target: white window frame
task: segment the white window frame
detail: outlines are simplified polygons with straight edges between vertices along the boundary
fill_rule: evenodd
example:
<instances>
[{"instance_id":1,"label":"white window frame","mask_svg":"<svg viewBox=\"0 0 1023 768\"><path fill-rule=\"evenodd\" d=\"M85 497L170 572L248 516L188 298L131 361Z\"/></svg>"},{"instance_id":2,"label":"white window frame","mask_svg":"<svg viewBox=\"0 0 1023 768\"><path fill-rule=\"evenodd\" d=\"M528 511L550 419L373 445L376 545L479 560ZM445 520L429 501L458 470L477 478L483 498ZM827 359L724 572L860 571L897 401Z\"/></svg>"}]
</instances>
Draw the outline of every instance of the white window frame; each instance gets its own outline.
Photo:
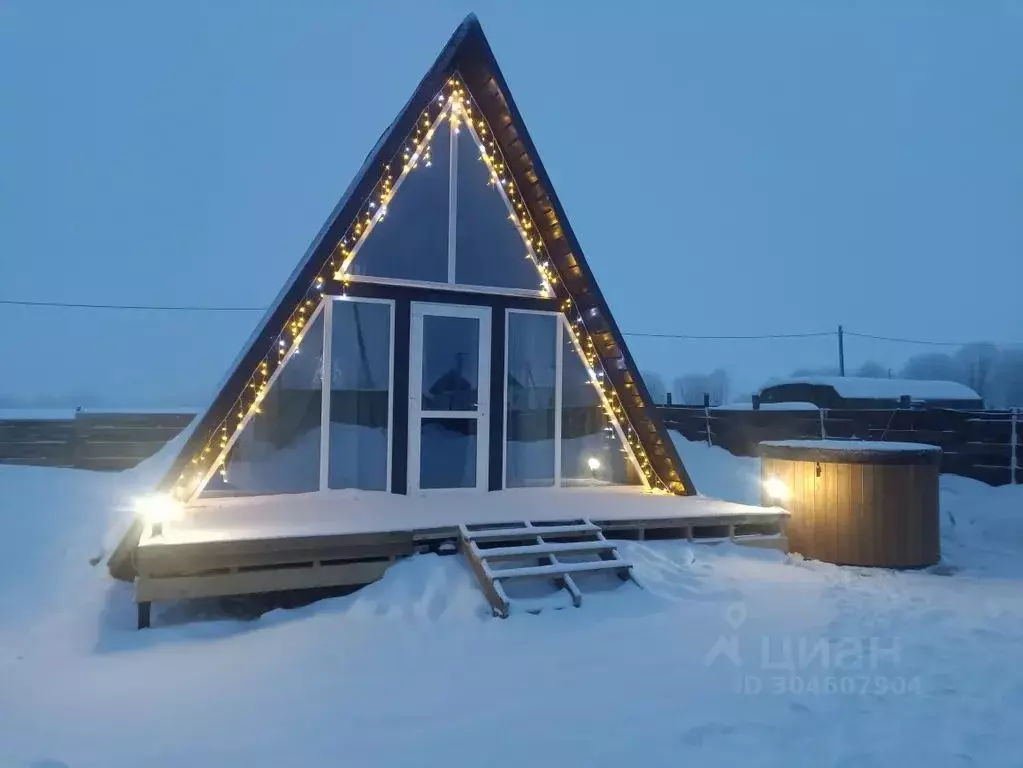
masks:
<instances>
[{"instance_id":1,"label":"white window frame","mask_svg":"<svg viewBox=\"0 0 1023 768\"><path fill-rule=\"evenodd\" d=\"M531 298L552 298L539 292L528 289L507 288L456 283L443 283L419 280L392 278L353 274L344 276L345 282L401 287L419 288L446 291L458 293L482 294Z\"/></svg>"},{"instance_id":2,"label":"white window frame","mask_svg":"<svg viewBox=\"0 0 1023 768\"><path fill-rule=\"evenodd\" d=\"M502 460L502 488L507 490L508 426L509 401L508 396L509 340L511 317L513 313L551 315L557 316L555 372L555 453L554 482L552 486L537 486L537 488L564 487L562 464L563 388L564 359L566 340L571 340L573 348L588 370L589 366L564 314L560 312L552 311L507 308L505 314L504 353L504 379L503 386L504 398ZM618 419L614 416L613 411L602 390L594 381L602 406L615 430L628 459L632 464L642 484L646 489L650 488L649 480L641 470L639 463ZM591 372L591 380L597 375ZM530 489L529 485L521 489Z\"/></svg>"},{"instance_id":3,"label":"white window frame","mask_svg":"<svg viewBox=\"0 0 1023 768\"><path fill-rule=\"evenodd\" d=\"M325 322L324 351L322 357L321 390L321 433L319 479L319 492L325 492L331 490L329 486L330 446L330 407L332 376L333 307L335 302L356 302L389 305L389 362L388 385L388 416L386 466L386 487L383 492L390 493L392 488L392 478L394 419L395 320L395 300L375 297L343 296L332 295L324 298L325 312ZM376 491L364 491L370 493Z\"/></svg>"},{"instance_id":4,"label":"white window frame","mask_svg":"<svg viewBox=\"0 0 1023 768\"><path fill-rule=\"evenodd\" d=\"M492 309L484 305L462 305L412 301L410 309L410 330L409 361L407 483L409 493L485 492L489 489L490 441L491 333ZM479 321L478 384L479 407L474 411L425 411L421 409L423 349L423 319L427 315L471 318ZM422 421L426 418L477 419L476 486L467 488L432 488L424 489L420 487L421 438Z\"/></svg>"},{"instance_id":5,"label":"white window frame","mask_svg":"<svg viewBox=\"0 0 1023 768\"><path fill-rule=\"evenodd\" d=\"M556 319L563 316L561 312L553 311L507 308L505 314L504 342L503 423L502 466L502 489L508 490L507 466L508 460L508 428L509 406L508 390L509 368L509 344L511 319L513 314L529 314L551 316L555 318L555 387L554 406L555 413L554 436L554 482L549 486L535 486L541 488L561 488L561 480L562 388L563 338L562 323Z\"/></svg>"}]
</instances>

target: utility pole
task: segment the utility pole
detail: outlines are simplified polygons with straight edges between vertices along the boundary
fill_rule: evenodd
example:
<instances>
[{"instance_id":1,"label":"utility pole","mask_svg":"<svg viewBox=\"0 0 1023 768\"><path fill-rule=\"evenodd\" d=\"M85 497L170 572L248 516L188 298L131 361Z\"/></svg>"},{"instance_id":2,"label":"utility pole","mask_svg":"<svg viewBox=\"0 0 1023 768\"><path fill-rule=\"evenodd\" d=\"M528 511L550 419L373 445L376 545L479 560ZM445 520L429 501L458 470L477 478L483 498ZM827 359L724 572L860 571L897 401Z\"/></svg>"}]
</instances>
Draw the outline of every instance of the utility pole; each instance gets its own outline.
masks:
<instances>
[{"instance_id":1,"label":"utility pole","mask_svg":"<svg viewBox=\"0 0 1023 768\"><path fill-rule=\"evenodd\" d=\"M844 335L843 326L839 324L838 329L838 344L839 366L840 376L845 377Z\"/></svg>"}]
</instances>

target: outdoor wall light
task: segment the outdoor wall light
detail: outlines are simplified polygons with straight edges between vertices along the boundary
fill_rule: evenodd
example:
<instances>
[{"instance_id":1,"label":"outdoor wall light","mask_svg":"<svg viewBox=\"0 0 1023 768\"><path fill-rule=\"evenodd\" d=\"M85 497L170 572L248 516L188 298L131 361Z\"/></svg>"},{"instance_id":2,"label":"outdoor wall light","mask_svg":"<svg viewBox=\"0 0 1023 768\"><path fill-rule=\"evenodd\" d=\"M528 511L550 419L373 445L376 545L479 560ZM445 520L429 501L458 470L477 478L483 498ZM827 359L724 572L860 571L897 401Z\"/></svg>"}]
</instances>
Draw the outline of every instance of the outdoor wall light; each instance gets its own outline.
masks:
<instances>
[{"instance_id":1,"label":"outdoor wall light","mask_svg":"<svg viewBox=\"0 0 1023 768\"><path fill-rule=\"evenodd\" d=\"M791 495L790 490L786 484L777 476L772 476L763 480L763 485L765 493L770 499L781 502L787 501Z\"/></svg>"},{"instance_id":2,"label":"outdoor wall light","mask_svg":"<svg viewBox=\"0 0 1023 768\"><path fill-rule=\"evenodd\" d=\"M601 465L600 460L596 457L591 456L587 460L587 466L593 473L600 469Z\"/></svg>"},{"instance_id":3,"label":"outdoor wall light","mask_svg":"<svg viewBox=\"0 0 1023 768\"><path fill-rule=\"evenodd\" d=\"M133 503L133 508L135 512L144 522L156 525L183 518L183 505L168 494L156 493L136 498Z\"/></svg>"}]
</instances>

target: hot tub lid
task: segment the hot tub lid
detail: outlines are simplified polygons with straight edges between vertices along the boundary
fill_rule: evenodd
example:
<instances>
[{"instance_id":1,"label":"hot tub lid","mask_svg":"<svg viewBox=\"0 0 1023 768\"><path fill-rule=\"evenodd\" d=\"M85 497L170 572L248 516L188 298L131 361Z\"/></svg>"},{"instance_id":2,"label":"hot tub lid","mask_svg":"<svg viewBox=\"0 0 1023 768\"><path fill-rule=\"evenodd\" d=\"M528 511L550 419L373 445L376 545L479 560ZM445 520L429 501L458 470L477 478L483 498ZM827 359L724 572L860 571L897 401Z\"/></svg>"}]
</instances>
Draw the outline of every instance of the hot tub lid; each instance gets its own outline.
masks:
<instances>
[{"instance_id":1,"label":"hot tub lid","mask_svg":"<svg viewBox=\"0 0 1023 768\"><path fill-rule=\"evenodd\" d=\"M832 440L795 440L765 441L760 443L760 456L765 457L783 459L840 463L929 465L940 463L941 448L933 445L916 443L830 439Z\"/></svg>"}]
</instances>

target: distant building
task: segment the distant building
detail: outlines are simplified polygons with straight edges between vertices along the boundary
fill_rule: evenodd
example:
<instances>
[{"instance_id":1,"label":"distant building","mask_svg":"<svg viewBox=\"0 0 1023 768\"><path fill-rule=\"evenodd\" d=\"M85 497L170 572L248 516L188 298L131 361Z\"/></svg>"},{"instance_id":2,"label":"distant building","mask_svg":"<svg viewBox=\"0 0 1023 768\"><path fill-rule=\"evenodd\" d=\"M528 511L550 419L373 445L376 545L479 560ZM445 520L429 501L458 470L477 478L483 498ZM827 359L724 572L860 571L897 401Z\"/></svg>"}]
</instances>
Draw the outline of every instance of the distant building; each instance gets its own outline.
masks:
<instances>
[{"instance_id":1,"label":"distant building","mask_svg":"<svg viewBox=\"0 0 1023 768\"><path fill-rule=\"evenodd\" d=\"M856 377L799 377L763 388L760 393L760 403L812 403L822 408L877 409L893 408L906 403L907 397L910 405L965 410L983 409L983 399L969 387L956 382Z\"/></svg>"}]
</instances>

